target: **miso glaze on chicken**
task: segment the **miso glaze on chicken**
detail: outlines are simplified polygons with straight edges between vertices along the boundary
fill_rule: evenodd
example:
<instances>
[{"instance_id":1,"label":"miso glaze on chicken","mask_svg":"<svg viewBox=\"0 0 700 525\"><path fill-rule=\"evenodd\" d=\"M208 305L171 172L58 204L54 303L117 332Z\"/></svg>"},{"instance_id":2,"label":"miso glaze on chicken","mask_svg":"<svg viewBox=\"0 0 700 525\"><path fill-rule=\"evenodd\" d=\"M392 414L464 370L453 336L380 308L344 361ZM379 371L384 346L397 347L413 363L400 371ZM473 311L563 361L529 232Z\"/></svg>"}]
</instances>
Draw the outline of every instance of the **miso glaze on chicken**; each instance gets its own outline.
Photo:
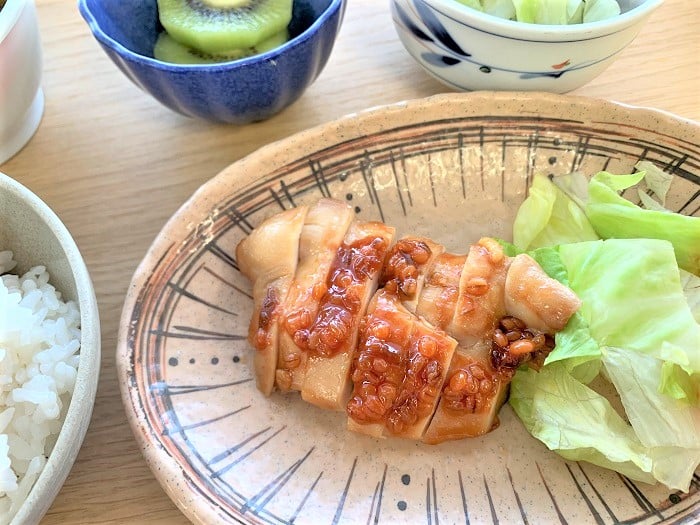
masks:
<instances>
[{"instance_id":1,"label":"miso glaze on chicken","mask_svg":"<svg viewBox=\"0 0 700 525\"><path fill-rule=\"evenodd\" d=\"M395 240L394 229L380 222L355 222L351 208L339 201L324 198L314 205L286 211L265 221L237 246L236 254L243 273L253 284L254 310L248 335L254 350L258 388L267 396L275 388L283 392L300 391L303 399L323 408L347 412L349 429L376 437L402 437L433 443L481 435L498 426L497 412L507 397L508 386L516 368L524 362L540 363L553 346L552 336L564 327L581 303L573 292L549 276L528 256L507 257L497 241L485 237L458 254L447 253L445 247L429 239L408 236Z\"/></svg>"}]
</instances>

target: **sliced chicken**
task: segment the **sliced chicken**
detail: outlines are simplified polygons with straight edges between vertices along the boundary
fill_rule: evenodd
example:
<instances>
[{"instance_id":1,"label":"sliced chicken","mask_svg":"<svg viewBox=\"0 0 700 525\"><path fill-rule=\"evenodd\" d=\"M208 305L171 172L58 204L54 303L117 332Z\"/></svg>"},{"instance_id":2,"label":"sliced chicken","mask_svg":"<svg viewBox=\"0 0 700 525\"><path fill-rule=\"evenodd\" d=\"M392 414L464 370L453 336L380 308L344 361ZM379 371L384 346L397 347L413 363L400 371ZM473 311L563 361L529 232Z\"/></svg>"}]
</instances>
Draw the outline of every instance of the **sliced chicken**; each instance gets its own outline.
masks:
<instances>
[{"instance_id":1,"label":"sliced chicken","mask_svg":"<svg viewBox=\"0 0 700 525\"><path fill-rule=\"evenodd\" d=\"M357 345L359 324L377 287L383 264L393 239L395 229L379 222L352 223L335 257L327 281L328 287L320 302L319 311L309 332L308 344L309 354L302 392L302 399L321 407L336 410L344 410L351 390L350 371L355 349Z\"/></svg>"},{"instance_id":2,"label":"sliced chicken","mask_svg":"<svg viewBox=\"0 0 700 525\"><path fill-rule=\"evenodd\" d=\"M352 396L347 406L348 429L377 437L392 436L417 439L421 438L436 407L451 359L457 342L440 330L436 329L414 315L401 304L397 295L386 290L380 290L375 295L361 328L361 338L354 364L353 381L354 387Z\"/></svg>"},{"instance_id":3,"label":"sliced chicken","mask_svg":"<svg viewBox=\"0 0 700 525\"><path fill-rule=\"evenodd\" d=\"M354 371L352 375L353 389L352 397L347 405L348 419L348 429L376 437L383 437L386 419L393 406L406 373L410 343L416 317L401 305L397 295L380 289L374 296L360 327L360 339L353 365Z\"/></svg>"},{"instance_id":4,"label":"sliced chicken","mask_svg":"<svg viewBox=\"0 0 700 525\"><path fill-rule=\"evenodd\" d=\"M437 257L445 251L444 246L426 238L406 236L399 240L391 249L384 267L380 283L383 288L398 295L406 308L415 313L425 280Z\"/></svg>"},{"instance_id":5,"label":"sliced chicken","mask_svg":"<svg viewBox=\"0 0 700 525\"><path fill-rule=\"evenodd\" d=\"M276 384L282 391L301 390L306 369L309 332L318 312L319 302L327 290L327 277L337 251L354 217L354 210L344 202L332 199L321 199L309 209L304 222L299 242L299 263L284 306L282 328L279 334L279 355L276 374Z\"/></svg>"},{"instance_id":6,"label":"sliced chicken","mask_svg":"<svg viewBox=\"0 0 700 525\"><path fill-rule=\"evenodd\" d=\"M520 364L538 367L555 344L552 335L564 328L581 303L573 292L548 276L530 256L506 257L497 241L486 237L470 247L467 256L444 253L444 247L425 238L405 237L391 248L395 229L378 222L352 223L353 212L345 203L324 198L310 209L303 207L281 213L261 224L235 249L241 272L253 282L254 310L249 329L249 340L255 348L255 370L259 389L268 396L276 383L281 390L301 390L302 399L323 408L348 411L348 429L379 437L395 436L435 443L485 434L498 425L497 413L505 399L512 375Z\"/></svg>"},{"instance_id":7,"label":"sliced chicken","mask_svg":"<svg viewBox=\"0 0 700 525\"><path fill-rule=\"evenodd\" d=\"M525 254L520 254L513 259L508 270L505 285L505 300L506 310L508 314L522 320L528 327L545 333L552 334L563 329L572 315L577 311L581 304L580 300L573 291L547 275L535 260Z\"/></svg>"},{"instance_id":8,"label":"sliced chicken","mask_svg":"<svg viewBox=\"0 0 700 525\"><path fill-rule=\"evenodd\" d=\"M421 319L416 319L409 349L407 370L397 398L387 419L385 435L421 440L438 405L443 386L458 342L441 330L437 329Z\"/></svg>"},{"instance_id":9,"label":"sliced chicken","mask_svg":"<svg viewBox=\"0 0 700 525\"><path fill-rule=\"evenodd\" d=\"M433 265L426 278L416 309L416 314L424 318L434 326L443 330L448 327L454 315L457 300L459 293L460 276L466 260L466 255L456 255L448 253L443 253L437 256Z\"/></svg>"},{"instance_id":10,"label":"sliced chicken","mask_svg":"<svg viewBox=\"0 0 700 525\"><path fill-rule=\"evenodd\" d=\"M506 397L509 377L505 378L493 369L489 361L490 342L481 341L469 349L459 348L453 357L437 410L423 438L426 443L435 444L450 440L479 436L488 432L498 424L497 414Z\"/></svg>"},{"instance_id":11,"label":"sliced chicken","mask_svg":"<svg viewBox=\"0 0 700 525\"><path fill-rule=\"evenodd\" d=\"M254 365L258 389L266 395L270 394L274 386L275 373L278 357L278 329L281 306L285 301L296 269L299 249L299 239L308 207L302 206L285 211L268 219L255 228L251 234L240 242L236 249L236 257L240 270L253 284L253 294L254 308L249 327L249 341L256 350L254 356Z\"/></svg>"},{"instance_id":12,"label":"sliced chicken","mask_svg":"<svg viewBox=\"0 0 700 525\"><path fill-rule=\"evenodd\" d=\"M505 305L504 292L508 260L505 256L501 247L496 241L490 238L482 238L479 242L471 246L460 278L459 291L452 320L447 328L447 332L459 341L461 347L468 348L492 334L498 322L505 314Z\"/></svg>"}]
</instances>

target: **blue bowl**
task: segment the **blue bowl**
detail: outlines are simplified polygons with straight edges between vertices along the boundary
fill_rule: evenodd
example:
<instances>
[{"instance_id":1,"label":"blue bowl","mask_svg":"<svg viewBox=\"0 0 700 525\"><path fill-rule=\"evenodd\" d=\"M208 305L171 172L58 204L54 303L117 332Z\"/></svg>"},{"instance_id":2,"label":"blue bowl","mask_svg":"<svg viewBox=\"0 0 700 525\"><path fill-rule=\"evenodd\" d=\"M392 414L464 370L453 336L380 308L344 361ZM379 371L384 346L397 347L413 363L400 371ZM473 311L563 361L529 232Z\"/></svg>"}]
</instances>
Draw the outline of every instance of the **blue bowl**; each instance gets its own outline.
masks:
<instances>
[{"instance_id":1,"label":"blue bowl","mask_svg":"<svg viewBox=\"0 0 700 525\"><path fill-rule=\"evenodd\" d=\"M277 113L299 98L321 72L331 52L341 24L346 4L346 0L294 0L293 16L289 27L291 39L280 47L259 55L230 62L207 65L182 65L163 62L153 58L153 48L159 33L163 30L158 19L156 0L78 0L79 10L97 40L110 58L134 84L149 93L165 106L183 115L221 122L239 124L263 120Z\"/></svg>"}]
</instances>

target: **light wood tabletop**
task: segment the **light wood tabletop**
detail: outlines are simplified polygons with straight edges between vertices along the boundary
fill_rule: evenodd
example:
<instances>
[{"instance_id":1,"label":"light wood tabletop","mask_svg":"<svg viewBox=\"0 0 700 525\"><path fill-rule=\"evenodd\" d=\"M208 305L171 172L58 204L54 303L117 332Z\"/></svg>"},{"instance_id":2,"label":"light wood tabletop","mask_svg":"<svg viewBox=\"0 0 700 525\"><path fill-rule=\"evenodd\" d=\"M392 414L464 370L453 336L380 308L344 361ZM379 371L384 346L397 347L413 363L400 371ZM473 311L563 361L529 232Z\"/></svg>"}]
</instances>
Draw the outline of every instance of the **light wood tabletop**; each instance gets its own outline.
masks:
<instances>
[{"instance_id":1,"label":"light wood tabletop","mask_svg":"<svg viewBox=\"0 0 700 525\"><path fill-rule=\"evenodd\" d=\"M44 524L125 523L188 523L151 474L134 440L121 402L115 366L115 351L122 303L133 272L163 224L198 187L228 165L264 145L304 129L369 107L428 96L448 90L425 74L401 46L392 24L387 0L350 0L338 40L326 69L298 102L269 121L238 127L212 124L182 117L166 109L132 84L105 56L78 13L75 2L64 0L37 0L44 55L45 114L38 132L20 153L0 167L3 171L33 190L57 212L72 233L85 258L95 286L101 316L103 357L100 383L91 425L75 466L45 518ZM665 110L698 121L700 117L700 10L693 1L667 0L650 18L638 37L600 77L574 93Z\"/></svg>"}]
</instances>

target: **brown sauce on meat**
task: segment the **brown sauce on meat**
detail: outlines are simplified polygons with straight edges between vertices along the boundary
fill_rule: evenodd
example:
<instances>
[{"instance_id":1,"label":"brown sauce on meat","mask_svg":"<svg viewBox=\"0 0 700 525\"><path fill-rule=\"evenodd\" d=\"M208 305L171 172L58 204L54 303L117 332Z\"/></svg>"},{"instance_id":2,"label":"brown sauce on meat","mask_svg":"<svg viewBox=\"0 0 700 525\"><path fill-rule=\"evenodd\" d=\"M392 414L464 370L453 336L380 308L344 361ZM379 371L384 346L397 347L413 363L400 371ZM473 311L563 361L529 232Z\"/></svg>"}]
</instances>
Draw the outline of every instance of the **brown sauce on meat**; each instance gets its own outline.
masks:
<instances>
[{"instance_id":1,"label":"brown sauce on meat","mask_svg":"<svg viewBox=\"0 0 700 525\"><path fill-rule=\"evenodd\" d=\"M276 309L279 304L276 292L273 287L269 287L265 297L262 302L258 320L258 326L254 341L254 345L257 350L263 350L268 346L270 339L270 333Z\"/></svg>"},{"instance_id":2,"label":"brown sauce on meat","mask_svg":"<svg viewBox=\"0 0 700 525\"><path fill-rule=\"evenodd\" d=\"M383 264L387 243L382 237L372 236L355 241L351 244L343 243L338 249L327 279L327 289L320 301L319 311L313 324L308 331L307 348L311 353L328 357L338 354L344 342L351 339L351 331L360 312L366 283L373 279Z\"/></svg>"},{"instance_id":3,"label":"brown sauce on meat","mask_svg":"<svg viewBox=\"0 0 700 525\"><path fill-rule=\"evenodd\" d=\"M416 239L400 239L392 248L387 257L380 283L386 290L397 294L403 299L412 299L416 295L420 267L426 264L430 259L432 252L430 248L426 243Z\"/></svg>"},{"instance_id":4,"label":"brown sauce on meat","mask_svg":"<svg viewBox=\"0 0 700 525\"><path fill-rule=\"evenodd\" d=\"M352 378L354 386L353 394L347 406L347 414L359 424L383 423L390 433L400 433L431 412L440 389L443 370L440 360L444 359L445 343L428 332L413 315L403 310L387 296L379 296L376 308L363 320L359 345Z\"/></svg>"}]
</instances>

